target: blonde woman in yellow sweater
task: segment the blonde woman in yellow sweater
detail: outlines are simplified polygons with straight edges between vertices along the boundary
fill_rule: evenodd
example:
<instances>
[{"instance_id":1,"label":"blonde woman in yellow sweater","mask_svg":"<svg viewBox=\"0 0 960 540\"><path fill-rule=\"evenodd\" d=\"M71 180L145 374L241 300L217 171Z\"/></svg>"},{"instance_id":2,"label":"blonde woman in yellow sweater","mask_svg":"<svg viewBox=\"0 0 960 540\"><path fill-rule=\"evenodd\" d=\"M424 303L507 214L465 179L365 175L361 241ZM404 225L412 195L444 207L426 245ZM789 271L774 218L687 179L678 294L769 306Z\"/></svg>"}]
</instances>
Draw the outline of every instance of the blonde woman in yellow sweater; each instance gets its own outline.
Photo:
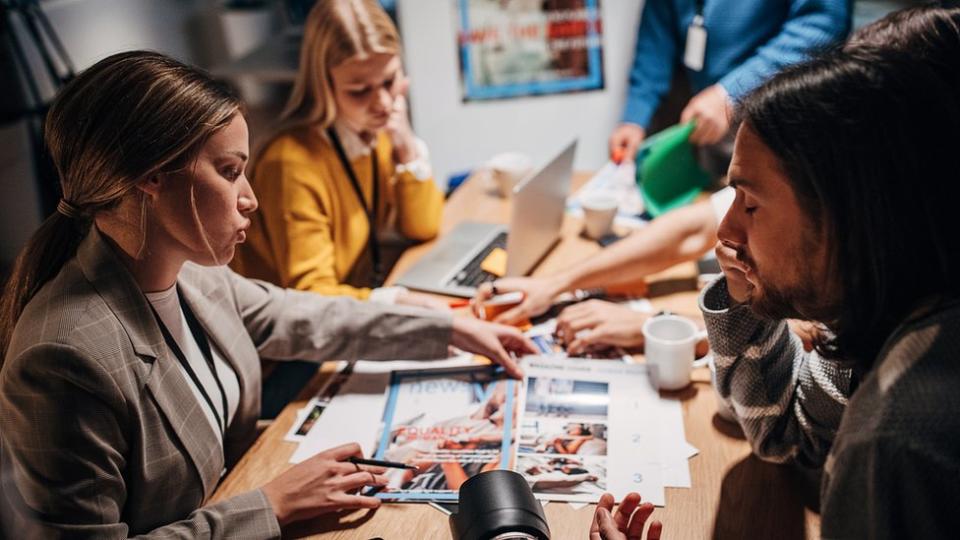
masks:
<instances>
[{"instance_id":1,"label":"blonde woman in yellow sweater","mask_svg":"<svg viewBox=\"0 0 960 540\"><path fill-rule=\"evenodd\" d=\"M260 211L254 215L247 243L235 259L234 268L247 276L271 281L279 285L331 295L343 295L384 302L446 307L434 299L394 287L381 288L386 269L383 238L398 235L415 242L431 239L438 233L444 197L434 183L425 144L415 136L408 122L405 94L408 84L401 67L399 38L396 28L376 0L318 0L307 19L297 79L282 119L284 127L265 145L255 164L252 185L260 201Z\"/></svg>"}]
</instances>

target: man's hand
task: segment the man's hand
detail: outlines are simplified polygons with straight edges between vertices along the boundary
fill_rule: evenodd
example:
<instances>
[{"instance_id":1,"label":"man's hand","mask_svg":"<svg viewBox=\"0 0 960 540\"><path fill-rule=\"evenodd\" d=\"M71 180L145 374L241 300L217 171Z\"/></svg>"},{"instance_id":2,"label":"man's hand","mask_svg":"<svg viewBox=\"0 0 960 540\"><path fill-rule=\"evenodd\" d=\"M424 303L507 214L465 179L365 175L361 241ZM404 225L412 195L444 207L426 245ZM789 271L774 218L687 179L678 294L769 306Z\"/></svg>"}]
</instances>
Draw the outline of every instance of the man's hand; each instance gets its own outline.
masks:
<instances>
[{"instance_id":1,"label":"man's hand","mask_svg":"<svg viewBox=\"0 0 960 540\"><path fill-rule=\"evenodd\" d=\"M606 493L599 500L590 531L589 540L642 540L644 525L654 510L654 506L649 503L640 504L641 496L635 492L627 495L617 509L614 515L612 511L615 502L612 494ZM652 521L647 532L646 540L660 540L663 525L658 521Z\"/></svg>"},{"instance_id":2,"label":"man's hand","mask_svg":"<svg viewBox=\"0 0 960 540\"><path fill-rule=\"evenodd\" d=\"M733 305L747 303L753 291L754 287L747 278L748 266L737 258L737 250L735 245L727 241L720 240L715 249L718 262L726 278L728 293Z\"/></svg>"},{"instance_id":3,"label":"man's hand","mask_svg":"<svg viewBox=\"0 0 960 540\"><path fill-rule=\"evenodd\" d=\"M453 318L453 330L452 345L462 350L483 356L504 367L509 376L516 378L522 378L523 374L516 362L507 351L520 355L536 354L537 350L532 341L521 333L517 328L483 321L471 317L457 316Z\"/></svg>"},{"instance_id":4,"label":"man's hand","mask_svg":"<svg viewBox=\"0 0 960 540\"><path fill-rule=\"evenodd\" d=\"M729 96L721 84L715 84L702 91L692 98L681 113L681 123L685 123L691 120L696 120L696 125L689 138L690 142L697 145L707 145L716 144L726 135L730 128L730 119L732 115L732 107Z\"/></svg>"},{"instance_id":5,"label":"man's hand","mask_svg":"<svg viewBox=\"0 0 960 540\"><path fill-rule=\"evenodd\" d=\"M511 325L518 325L524 323L531 318L546 312L551 306L555 297L564 291L549 278L535 278L517 277L515 278L505 278L496 280L495 286L490 282L482 284L477 291L474 302L482 302L494 296L494 289L499 294L519 291L524 293L524 298L522 302L497 316L493 322Z\"/></svg>"},{"instance_id":6,"label":"man's hand","mask_svg":"<svg viewBox=\"0 0 960 540\"><path fill-rule=\"evenodd\" d=\"M557 335L564 344L569 354L579 354L591 349L616 346L628 348L640 348L643 344L642 325L650 316L610 302L598 300L591 300L568 307L562 311L557 320Z\"/></svg>"},{"instance_id":7,"label":"man's hand","mask_svg":"<svg viewBox=\"0 0 960 540\"><path fill-rule=\"evenodd\" d=\"M610 157L612 161L618 164L622 162L630 162L634 160L638 149L645 137L645 130L641 126L631 123L623 123L618 126L611 135L609 139L609 147Z\"/></svg>"},{"instance_id":8,"label":"man's hand","mask_svg":"<svg viewBox=\"0 0 960 540\"><path fill-rule=\"evenodd\" d=\"M311 518L327 513L348 509L365 508L371 509L379 507L381 499L355 494L363 486L384 486L388 483L384 468L353 464L345 460L350 457L363 457L360 446L354 443L336 447L323 452L289 469L261 488L271 505L280 525Z\"/></svg>"}]
</instances>

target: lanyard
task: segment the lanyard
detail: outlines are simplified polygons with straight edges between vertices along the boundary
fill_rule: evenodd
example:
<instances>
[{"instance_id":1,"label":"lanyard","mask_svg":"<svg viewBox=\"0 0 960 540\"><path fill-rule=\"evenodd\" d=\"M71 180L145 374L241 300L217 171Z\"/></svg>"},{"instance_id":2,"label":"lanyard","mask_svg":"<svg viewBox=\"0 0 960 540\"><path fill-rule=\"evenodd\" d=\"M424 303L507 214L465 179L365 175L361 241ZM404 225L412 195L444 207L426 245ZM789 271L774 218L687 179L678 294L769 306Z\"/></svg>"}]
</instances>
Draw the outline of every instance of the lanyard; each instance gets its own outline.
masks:
<instances>
[{"instance_id":1,"label":"lanyard","mask_svg":"<svg viewBox=\"0 0 960 540\"><path fill-rule=\"evenodd\" d=\"M225 447L226 417L228 413L228 405L225 391L216 369L212 356L211 348L206 335L189 306L184 300L178 286L177 291L179 302L189 328L201 351L219 390L224 418L221 417L210 396L187 360L185 355L152 305L151 308L161 330L165 341L193 382L207 404L216 420L222 443Z\"/></svg>"},{"instance_id":2,"label":"lanyard","mask_svg":"<svg viewBox=\"0 0 960 540\"><path fill-rule=\"evenodd\" d=\"M695 3L695 14L701 17L701 19L702 19L704 12L705 0L696 0Z\"/></svg>"},{"instance_id":3,"label":"lanyard","mask_svg":"<svg viewBox=\"0 0 960 540\"><path fill-rule=\"evenodd\" d=\"M368 207L360 184L338 136L334 128L330 127L327 132L343 168L351 182L356 195L369 223L368 249L370 253L373 267L373 279L375 287L381 285L384 277L377 231L376 213L378 205L379 195L378 161L375 149L371 149L372 165L372 205Z\"/></svg>"}]
</instances>

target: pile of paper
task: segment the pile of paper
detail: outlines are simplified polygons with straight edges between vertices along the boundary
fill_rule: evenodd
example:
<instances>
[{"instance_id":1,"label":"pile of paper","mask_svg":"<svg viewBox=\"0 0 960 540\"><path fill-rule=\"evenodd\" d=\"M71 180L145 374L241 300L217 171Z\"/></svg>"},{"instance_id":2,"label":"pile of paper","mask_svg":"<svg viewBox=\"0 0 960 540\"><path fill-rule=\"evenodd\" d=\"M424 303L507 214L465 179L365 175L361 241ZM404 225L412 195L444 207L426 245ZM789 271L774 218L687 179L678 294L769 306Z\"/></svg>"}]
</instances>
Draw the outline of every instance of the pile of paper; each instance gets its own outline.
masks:
<instances>
[{"instance_id":1,"label":"pile of paper","mask_svg":"<svg viewBox=\"0 0 960 540\"><path fill-rule=\"evenodd\" d=\"M629 363L539 356L524 358L525 382L499 380L466 355L439 362L358 362L336 375L316 400L303 410L289 437L301 443L290 461L299 462L326 448L349 442L359 442L366 455L418 465L419 473L397 472L391 479L391 487L378 496L390 500L451 500L463 479L488 468L509 467L525 476L539 499L583 503L595 502L601 493L609 491L619 498L634 490L656 505L664 505L664 487L691 487L687 459L698 452L685 441L680 401L662 399L649 381L646 366Z\"/></svg>"}]
</instances>

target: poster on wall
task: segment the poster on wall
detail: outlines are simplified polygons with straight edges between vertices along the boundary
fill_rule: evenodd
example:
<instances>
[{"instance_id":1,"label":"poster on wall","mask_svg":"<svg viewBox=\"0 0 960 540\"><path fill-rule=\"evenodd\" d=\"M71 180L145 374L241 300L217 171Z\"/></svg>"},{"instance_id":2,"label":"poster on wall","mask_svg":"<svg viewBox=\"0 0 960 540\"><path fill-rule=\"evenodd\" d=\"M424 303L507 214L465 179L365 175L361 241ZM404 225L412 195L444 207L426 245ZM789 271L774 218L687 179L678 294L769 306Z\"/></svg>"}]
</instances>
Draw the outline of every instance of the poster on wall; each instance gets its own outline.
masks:
<instances>
[{"instance_id":1,"label":"poster on wall","mask_svg":"<svg viewBox=\"0 0 960 540\"><path fill-rule=\"evenodd\" d=\"M604 87L602 61L602 23L600 13L600 0L456 0L458 5L458 29L459 55L464 102L560 93L600 90Z\"/></svg>"}]
</instances>

